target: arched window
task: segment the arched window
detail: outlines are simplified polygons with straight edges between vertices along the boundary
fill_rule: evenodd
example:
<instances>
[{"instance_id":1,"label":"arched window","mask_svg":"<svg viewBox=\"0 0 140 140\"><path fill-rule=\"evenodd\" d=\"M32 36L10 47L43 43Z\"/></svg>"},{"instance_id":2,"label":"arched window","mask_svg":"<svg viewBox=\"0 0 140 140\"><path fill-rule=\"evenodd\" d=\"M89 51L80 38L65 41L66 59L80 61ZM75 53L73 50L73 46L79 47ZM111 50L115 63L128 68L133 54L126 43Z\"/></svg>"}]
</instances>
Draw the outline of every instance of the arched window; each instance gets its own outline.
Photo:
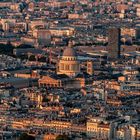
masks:
<instances>
[{"instance_id":1,"label":"arched window","mask_svg":"<svg viewBox=\"0 0 140 140\"><path fill-rule=\"evenodd\" d=\"M61 70L64 70L64 64L62 62L61 66Z\"/></svg>"}]
</instances>

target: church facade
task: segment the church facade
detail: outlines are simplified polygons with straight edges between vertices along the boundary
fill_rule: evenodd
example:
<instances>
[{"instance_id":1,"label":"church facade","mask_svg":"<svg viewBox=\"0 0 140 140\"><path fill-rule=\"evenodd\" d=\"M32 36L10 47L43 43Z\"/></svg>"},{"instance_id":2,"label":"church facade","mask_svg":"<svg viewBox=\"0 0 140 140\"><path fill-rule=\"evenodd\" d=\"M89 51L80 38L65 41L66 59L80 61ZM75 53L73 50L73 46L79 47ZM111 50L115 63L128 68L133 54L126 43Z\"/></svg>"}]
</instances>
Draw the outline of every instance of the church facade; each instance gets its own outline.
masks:
<instances>
[{"instance_id":1,"label":"church facade","mask_svg":"<svg viewBox=\"0 0 140 140\"><path fill-rule=\"evenodd\" d=\"M40 79L39 80L39 86L50 88L48 87L56 88L54 87L61 88L65 88L70 89L72 88L79 89L83 87L85 87L86 84L90 83L91 77L92 76L87 73L85 73L81 72L80 63L77 58L77 55L75 50L71 47L66 47L64 51L63 50L63 54L59 60L58 64L56 65L58 66L57 69L56 73L54 74L44 76Z\"/></svg>"}]
</instances>

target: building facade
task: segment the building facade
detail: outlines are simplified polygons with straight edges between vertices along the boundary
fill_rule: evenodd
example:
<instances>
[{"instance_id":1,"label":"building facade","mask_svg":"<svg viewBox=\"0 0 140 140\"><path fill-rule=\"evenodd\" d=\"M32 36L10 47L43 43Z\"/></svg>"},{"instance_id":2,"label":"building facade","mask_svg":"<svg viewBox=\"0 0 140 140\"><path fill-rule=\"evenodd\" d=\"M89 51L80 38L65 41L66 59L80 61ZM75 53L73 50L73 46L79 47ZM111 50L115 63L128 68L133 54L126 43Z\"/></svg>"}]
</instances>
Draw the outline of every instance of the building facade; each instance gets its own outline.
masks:
<instances>
[{"instance_id":1,"label":"building facade","mask_svg":"<svg viewBox=\"0 0 140 140\"><path fill-rule=\"evenodd\" d=\"M108 31L108 44L107 48L108 52L108 57L111 58L119 58L120 56L120 38L121 30L118 28L109 28Z\"/></svg>"}]
</instances>

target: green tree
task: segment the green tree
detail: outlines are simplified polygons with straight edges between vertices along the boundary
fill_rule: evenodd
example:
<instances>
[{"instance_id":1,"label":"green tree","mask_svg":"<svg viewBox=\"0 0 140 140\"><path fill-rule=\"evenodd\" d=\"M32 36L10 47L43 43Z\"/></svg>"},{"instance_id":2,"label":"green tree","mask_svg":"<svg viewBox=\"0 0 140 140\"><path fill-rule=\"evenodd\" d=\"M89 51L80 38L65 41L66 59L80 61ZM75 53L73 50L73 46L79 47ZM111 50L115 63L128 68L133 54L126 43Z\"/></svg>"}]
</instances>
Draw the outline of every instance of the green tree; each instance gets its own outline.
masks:
<instances>
[{"instance_id":1,"label":"green tree","mask_svg":"<svg viewBox=\"0 0 140 140\"><path fill-rule=\"evenodd\" d=\"M46 57L42 56L44 57L39 58L38 61L41 62L46 62Z\"/></svg>"},{"instance_id":2,"label":"green tree","mask_svg":"<svg viewBox=\"0 0 140 140\"><path fill-rule=\"evenodd\" d=\"M28 133L25 133L21 134L21 135L19 139L20 140L35 140L35 137L32 136L27 134Z\"/></svg>"},{"instance_id":3,"label":"green tree","mask_svg":"<svg viewBox=\"0 0 140 140\"><path fill-rule=\"evenodd\" d=\"M7 44L0 44L0 54L11 55L13 55L13 51L14 47L9 43Z\"/></svg>"},{"instance_id":4,"label":"green tree","mask_svg":"<svg viewBox=\"0 0 140 140\"><path fill-rule=\"evenodd\" d=\"M36 61L36 59L34 55L32 55L29 57L29 61Z\"/></svg>"},{"instance_id":5,"label":"green tree","mask_svg":"<svg viewBox=\"0 0 140 140\"><path fill-rule=\"evenodd\" d=\"M17 57L21 59L23 59L21 60L28 59L28 56L24 54L21 55Z\"/></svg>"},{"instance_id":6,"label":"green tree","mask_svg":"<svg viewBox=\"0 0 140 140\"><path fill-rule=\"evenodd\" d=\"M70 138L66 135L62 134L64 135L58 135L56 138L56 140L70 140Z\"/></svg>"},{"instance_id":7,"label":"green tree","mask_svg":"<svg viewBox=\"0 0 140 140\"><path fill-rule=\"evenodd\" d=\"M50 100L45 96L44 95L42 102L49 102Z\"/></svg>"}]
</instances>

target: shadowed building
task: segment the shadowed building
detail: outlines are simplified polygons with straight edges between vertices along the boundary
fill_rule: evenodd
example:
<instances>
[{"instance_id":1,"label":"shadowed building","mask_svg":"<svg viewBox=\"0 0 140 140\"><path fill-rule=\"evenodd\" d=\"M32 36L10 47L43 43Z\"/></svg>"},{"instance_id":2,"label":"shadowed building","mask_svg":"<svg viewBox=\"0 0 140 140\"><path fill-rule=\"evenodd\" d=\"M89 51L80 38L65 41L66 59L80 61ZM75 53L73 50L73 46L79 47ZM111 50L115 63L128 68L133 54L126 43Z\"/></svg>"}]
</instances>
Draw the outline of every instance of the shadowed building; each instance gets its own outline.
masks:
<instances>
[{"instance_id":1,"label":"shadowed building","mask_svg":"<svg viewBox=\"0 0 140 140\"><path fill-rule=\"evenodd\" d=\"M137 28L136 31L136 39L139 40L140 38L140 28Z\"/></svg>"},{"instance_id":2,"label":"shadowed building","mask_svg":"<svg viewBox=\"0 0 140 140\"><path fill-rule=\"evenodd\" d=\"M114 58L115 59L120 57L120 38L121 32L119 28L109 28L108 31L108 44L107 48L108 52L108 57L110 58Z\"/></svg>"}]
</instances>

